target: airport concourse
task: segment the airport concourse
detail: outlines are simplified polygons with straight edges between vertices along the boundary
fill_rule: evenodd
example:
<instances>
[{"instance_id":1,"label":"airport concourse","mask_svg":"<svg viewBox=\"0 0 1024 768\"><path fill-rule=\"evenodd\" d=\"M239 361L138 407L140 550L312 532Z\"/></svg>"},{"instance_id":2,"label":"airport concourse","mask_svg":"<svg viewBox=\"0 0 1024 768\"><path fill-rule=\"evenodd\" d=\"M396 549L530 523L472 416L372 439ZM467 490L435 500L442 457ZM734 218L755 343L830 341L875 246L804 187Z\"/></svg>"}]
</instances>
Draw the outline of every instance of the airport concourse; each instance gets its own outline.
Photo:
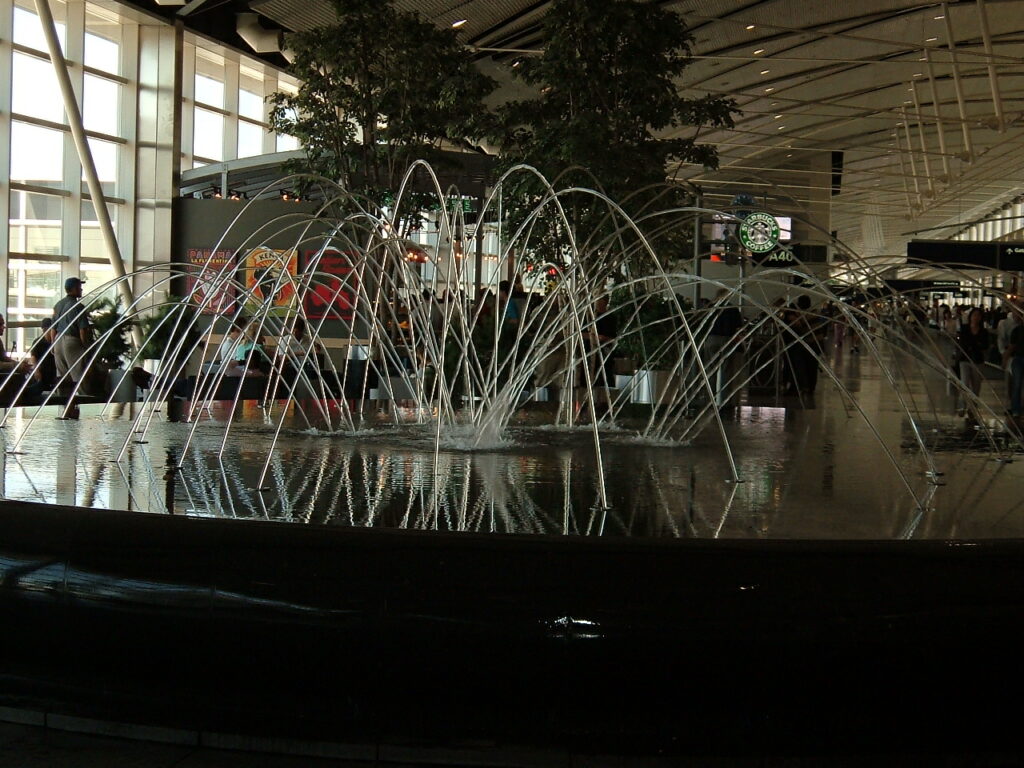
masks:
<instances>
[{"instance_id":1,"label":"airport concourse","mask_svg":"<svg viewBox=\"0 0 1024 768\"><path fill-rule=\"evenodd\" d=\"M0 0L0 211L10 222L0 233L0 764L25 766L574 765L1018 765L1018 707L991 697L1024 682L1016 659L1024 626L1024 112L1024 1L815 3L798 0L465 0Z\"/></svg>"}]
</instances>

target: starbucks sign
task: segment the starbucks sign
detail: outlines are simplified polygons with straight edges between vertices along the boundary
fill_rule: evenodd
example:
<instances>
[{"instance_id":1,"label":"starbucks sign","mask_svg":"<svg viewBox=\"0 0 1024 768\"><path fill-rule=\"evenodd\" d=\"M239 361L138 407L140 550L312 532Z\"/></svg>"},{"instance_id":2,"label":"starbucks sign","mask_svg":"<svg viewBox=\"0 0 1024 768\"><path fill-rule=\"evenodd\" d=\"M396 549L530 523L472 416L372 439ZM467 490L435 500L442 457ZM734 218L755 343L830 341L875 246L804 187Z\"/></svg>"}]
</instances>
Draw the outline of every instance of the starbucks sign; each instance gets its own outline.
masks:
<instances>
[{"instance_id":1,"label":"starbucks sign","mask_svg":"<svg viewBox=\"0 0 1024 768\"><path fill-rule=\"evenodd\" d=\"M744 248L754 253L765 253L776 248L779 242L780 230L778 223L774 216L763 212L753 212L746 216L739 225L738 234L739 239Z\"/></svg>"}]
</instances>

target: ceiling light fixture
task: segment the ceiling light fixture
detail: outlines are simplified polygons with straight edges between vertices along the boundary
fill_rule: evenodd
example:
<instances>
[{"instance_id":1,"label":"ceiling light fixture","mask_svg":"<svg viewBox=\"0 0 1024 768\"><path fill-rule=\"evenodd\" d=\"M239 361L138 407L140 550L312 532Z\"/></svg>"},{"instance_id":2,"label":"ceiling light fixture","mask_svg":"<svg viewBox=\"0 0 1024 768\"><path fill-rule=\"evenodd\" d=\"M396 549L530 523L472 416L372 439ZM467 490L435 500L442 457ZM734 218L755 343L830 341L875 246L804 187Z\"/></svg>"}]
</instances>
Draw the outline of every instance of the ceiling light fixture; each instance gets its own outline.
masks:
<instances>
[{"instance_id":1,"label":"ceiling light fixture","mask_svg":"<svg viewBox=\"0 0 1024 768\"><path fill-rule=\"evenodd\" d=\"M745 27L745 29L748 31L755 29L755 25L754 24L750 24Z\"/></svg>"},{"instance_id":2,"label":"ceiling light fixture","mask_svg":"<svg viewBox=\"0 0 1024 768\"><path fill-rule=\"evenodd\" d=\"M780 131L785 129L785 126L781 125L777 127L778 128L776 129Z\"/></svg>"},{"instance_id":3,"label":"ceiling light fixture","mask_svg":"<svg viewBox=\"0 0 1024 768\"><path fill-rule=\"evenodd\" d=\"M944 13L943 15L939 15L932 17L936 20L941 20L945 18L945 17Z\"/></svg>"},{"instance_id":4,"label":"ceiling light fixture","mask_svg":"<svg viewBox=\"0 0 1024 768\"><path fill-rule=\"evenodd\" d=\"M760 55L764 53L766 49L760 48L762 49L757 49L753 52L755 56L756 55Z\"/></svg>"},{"instance_id":5,"label":"ceiling light fixture","mask_svg":"<svg viewBox=\"0 0 1024 768\"><path fill-rule=\"evenodd\" d=\"M938 39L938 37L931 37L926 39L926 42L936 42Z\"/></svg>"},{"instance_id":6,"label":"ceiling light fixture","mask_svg":"<svg viewBox=\"0 0 1024 768\"><path fill-rule=\"evenodd\" d=\"M765 93L770 93L774 91L776 89L773 87L767 87L769 88L765 88Z\"/></svg>"},{"instance_id":7,"label":"ceiling light fixture","mask_svg":"<svg viewBox=\"0 0 1024 768\"><path fill-rule=\"evenodd\" d=\"M461 19L452 23L451 26L453 29L457 29L461 27L467 23L469 19Z\"/></svg>"},{"instance_id":8,"label":"ceiling light fixture","mask_svg":"<svg viewBox=\"0 0 1024 768\"><path fill-rule=\"evenodd\" d=\"M774 115L774 119L781 119L783 116L780 114L776 114L778 115Z\"/></svg>"},{"instance_id":9,"label":"ceiling light fixture","mask_svg":"<svg viewBox=\"0 0 1024 768\"><path fill-rule=\"evenodd\" d=\"M760 73L761 75L765 75L769 74L770 70L766 69L765 70L761 70Z\"/></svg>"}]
</instances>

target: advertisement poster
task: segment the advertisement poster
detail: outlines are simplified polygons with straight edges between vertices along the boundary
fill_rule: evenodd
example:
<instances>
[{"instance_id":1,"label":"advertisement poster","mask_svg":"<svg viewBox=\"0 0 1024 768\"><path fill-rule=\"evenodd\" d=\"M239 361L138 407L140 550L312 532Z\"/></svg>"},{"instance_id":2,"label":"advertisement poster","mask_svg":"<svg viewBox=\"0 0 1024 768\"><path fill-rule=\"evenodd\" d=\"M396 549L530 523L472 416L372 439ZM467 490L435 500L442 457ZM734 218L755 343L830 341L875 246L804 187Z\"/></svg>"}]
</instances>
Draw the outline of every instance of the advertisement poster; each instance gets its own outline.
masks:
<instances>
[{"instance_id":1,"label":"advertisement poster","mask_svg":"<svg viewBox=\"0 0 1024 768\"><path fill-rule=\"evenodd\" d=\"M252 313L257 307L269 301L273 308L285 313L294 300L295 294L294 280L297 274L298 262L298 252L294 249L273 249L260 247L246 253L245 270L246 287L250 294L246 303Z\"/></svg>"},{"instance_id":2,"label":"advertisement poster","mask_svg":"<svg viewBox=\"0 0 1024 768\"><path fill-rule=\"evenodd\" d=\"M357 279L348 256L338 250L328 249L323 254L316 267L316 271L305 297L305 314L311 321L325 318L352 321L357 291ZM319 251L307 251L305 255L306 264L312 267Z\"/></svg>"},{"instance_id":3,"label":"advertisement poster","mask_svg":"<svg viewBox=\"0 0 1024 768\"><path fill-rule=\"evenodd\" d=\"M235 286L233 280L233 268L234 252L229 249L216 250L190 247L187 251L187 263L192 266L187 279L187 288L193 304L199 306L207 302L200 313L216 315L229 313L234 309L235 295Z\"/></svg>"}]
</instances>

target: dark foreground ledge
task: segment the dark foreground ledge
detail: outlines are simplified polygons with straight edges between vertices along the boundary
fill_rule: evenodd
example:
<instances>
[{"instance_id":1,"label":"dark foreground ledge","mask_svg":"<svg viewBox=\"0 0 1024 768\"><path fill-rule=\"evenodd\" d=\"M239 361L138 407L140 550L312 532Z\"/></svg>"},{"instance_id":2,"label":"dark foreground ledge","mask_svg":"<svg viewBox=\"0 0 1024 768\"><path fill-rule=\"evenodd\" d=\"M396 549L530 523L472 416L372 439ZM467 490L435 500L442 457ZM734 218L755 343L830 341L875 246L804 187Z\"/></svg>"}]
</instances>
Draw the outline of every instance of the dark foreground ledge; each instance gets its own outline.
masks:
<instances>
[{"instance_id":1,"label":"dark foreground ledge","mask_svg":"<svg viewBox=\"0 0 1024 768\"><path fill-rule=\"evenodd\" d=\"M780 755L1019 752L1021 644L1024 627L1024 542L719 542L505 536L334 528L159 516L0 502L0 704L158 726L282 738L365 744L497 744L635 754Z\"/></svg>"}]
</instances>

